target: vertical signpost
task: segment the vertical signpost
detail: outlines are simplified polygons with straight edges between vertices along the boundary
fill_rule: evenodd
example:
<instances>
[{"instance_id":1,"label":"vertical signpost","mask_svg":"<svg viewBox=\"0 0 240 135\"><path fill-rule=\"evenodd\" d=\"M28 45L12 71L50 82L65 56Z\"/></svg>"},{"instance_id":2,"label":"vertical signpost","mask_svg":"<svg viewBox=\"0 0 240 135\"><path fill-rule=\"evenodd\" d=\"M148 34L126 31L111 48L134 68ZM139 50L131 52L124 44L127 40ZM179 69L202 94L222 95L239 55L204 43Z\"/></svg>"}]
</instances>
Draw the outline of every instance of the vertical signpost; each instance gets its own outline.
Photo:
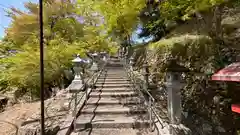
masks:
<instances>
[{"instance_id":1,"label":"vertical signpost","mask_svg":"<svg viewBox=\"0 0 240 135\"><path fill-rule=\"evenodd\" d=\"M45 135L44 120L44 54L43 37L43 1L41 0L39 0L39 22L40 34L39 32L40 39L40 43L39 41L40 45L40 83L41 81L40 85L41 99L41 107L40 105L41 109L41 135Z\"/></svg>"}]
</instances>

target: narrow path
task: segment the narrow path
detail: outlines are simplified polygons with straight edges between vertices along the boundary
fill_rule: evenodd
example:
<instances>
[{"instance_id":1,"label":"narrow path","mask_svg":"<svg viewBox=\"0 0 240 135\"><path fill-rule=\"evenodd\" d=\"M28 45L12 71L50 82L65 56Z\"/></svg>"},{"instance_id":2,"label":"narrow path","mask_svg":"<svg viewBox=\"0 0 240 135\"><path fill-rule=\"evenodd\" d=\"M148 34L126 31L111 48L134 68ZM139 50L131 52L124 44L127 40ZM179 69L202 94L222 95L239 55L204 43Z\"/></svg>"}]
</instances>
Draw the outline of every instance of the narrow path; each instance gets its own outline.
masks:
<instances>
[{"instance_id":1,"label":"narrow path","mask_svg":"<svg viewBox=\"0 0 240 135\"><path fill-rule=\"evenodd\" d=\"M151 132L149 128L149 124L147 112L147 108L134 90L133 90L125 72L122 64L117 60L112 60L108 62L106 68L106 72L103 73L98 80L96 85L96 89L91 92L88 100L76 122L76 131L70 135L158 135L154 132Z\"/></svg>"}]
</instances>

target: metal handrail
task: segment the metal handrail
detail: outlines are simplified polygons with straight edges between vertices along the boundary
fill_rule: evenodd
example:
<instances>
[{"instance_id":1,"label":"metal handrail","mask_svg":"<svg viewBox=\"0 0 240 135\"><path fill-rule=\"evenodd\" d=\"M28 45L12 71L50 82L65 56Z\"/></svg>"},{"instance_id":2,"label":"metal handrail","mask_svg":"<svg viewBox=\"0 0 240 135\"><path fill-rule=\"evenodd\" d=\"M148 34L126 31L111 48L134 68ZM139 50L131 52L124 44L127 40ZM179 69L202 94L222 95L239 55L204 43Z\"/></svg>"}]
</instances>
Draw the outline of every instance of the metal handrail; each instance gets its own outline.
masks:
<instances>
[{"instance_id":1,"label":"metal handrail","mask_svg":"<svg viewBox=\"0 0 240 135\"><path fill-rule=\"evenodd\" d=\"M154 130L152 126L154 125L158 128L156 125L156 124L153 119L153 115L155 116L157 120L160 124L162 129L164 128L163 123L164 123L158 115L156 109L155 104L155 100L151 94L149 92L147 87L142 84L144 83L140 83L135 79L140 78L136 76L133 71L131 67L130 69L130 66L124 62L125 63L124 65L125 69L127 72L127 74L131 81L134 86L135 89L139 91L139 95L140 93L143 98L144 96L143 92L147 94L148 98L148 101L145 103L147 103L149 108L148 109L150 124L150 128L153 132ZM145 99L146 102L146 99L144 98Z\"/></svg>"}]
</instances>

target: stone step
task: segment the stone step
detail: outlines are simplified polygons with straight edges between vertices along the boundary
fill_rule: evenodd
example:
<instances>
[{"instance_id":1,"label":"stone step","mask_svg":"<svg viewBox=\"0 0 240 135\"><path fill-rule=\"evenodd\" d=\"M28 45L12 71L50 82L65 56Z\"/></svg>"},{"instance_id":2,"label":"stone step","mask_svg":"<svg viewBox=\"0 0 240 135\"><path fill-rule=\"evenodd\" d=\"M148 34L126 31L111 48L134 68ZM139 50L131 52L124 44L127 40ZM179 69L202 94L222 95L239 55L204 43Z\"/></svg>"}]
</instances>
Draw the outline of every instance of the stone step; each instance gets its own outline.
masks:
<instances>
[{"instance_id":1,"label":"stone step","mask_svg":"<svg viewBox=\"0 0 240 135\"><path fill-rule=\"evenodd\" d=\"M103 74L98 77L106 77L104 78L113 77L126 77L128 76L122 73L118 73L120 74L116 74L108 75L109 74L105 75Z\"/></svg>"},{"instance_id":2,"label":"stone step","mask_svg":"<svg viewBox=\"0 0 240 135\"><path fill-rule=\"evenodd\" d=\"M103 73L109 75L113 75L126 74L124 75L128 74L124 71L119 70L115 70L109 71L109 70L105 73Z\"/></svg>"},{"instance_id":3,"label":"stone step","mask_svg":"<svg viewBox=\"0 0 240 135\"><path fill-rule=\"evenodd\" d=\"M114 67L119 68L121 68L119 67L123 68L123 64L119 63L120 64L107 64L106 66L109 68L116 68Z\"/></svg>"},{"instance_id":4,"label":"stone step","mask_svg":"<svg viewBox=\"0 0 240 135\"><path fill-rule=\"evenodd\" d=\"M116 69L110 70L110 69L103 73L103 74L116 75L120 73L122 73L126 74L127 72L124 70Z\"/></svg>"},{"instance_id":5,"label":"stone step","mask_svg":"<svg viewBox=\"0 0 240 135\"><path fill-rule=\"evenodd\" d=\"M124 71L118 70L109 71L109 70L104 74L111 75L115 75L124 74L128 74Z\"/></svg>"},{"instance_id":6,"label":"stone step","mask_svg":"<svg viewBox=\"0 0 240 135\"><path fill-rule=\"evenodd\" d=\"M120 98L105 98L99 97L101 98L96 98L90 97L92 98L89 98L86 104L89 105L116 105L120 104L125 105L130 105L130 104L134 105L143 103L144 102L137 97Z\"/></svg>"},{"instance_id":7,"label":"stone step","mask_svg":"<svg viewBox=\"0 0 240 135\"><path fill-rule=\"evenodd\" d=\"M89 96L92 97L128 97L137 96L137 93L133 91L125 92L99 92L93 91L95 92L91 92Z\"/></svg>"},{"instance_id":8,"label":"stone step","mask_svg":"<svg viewBox=\"0 0 240 135\"><path fill-rule=\"evenodd\" d=\"M135 91L130 87L120 87L110 88L112 87L106 88L102 88L100 87L93 90L94 91L108 92L124 92Z\"/></svg>"},{"instance_id":9,"label":"stone step","mask_svg":"<svg viewBox=\"0 0 240 135\"><path fill-rule=\"evenodd\" d=\"M114 79L104 78L106 79L99 78L98 81L101 82L105 81L106 82L116 82L127 81L131 81L129 79L125 78L118 78Z\"/></svg>"},{"instance_id":10,"label":"stone step","mask_svg":"<svg viewBox=\"0 0 240 135\"><path fill-rule=\"evenodd\" d=\"M124 71L124 67L123 66L117 67L112 67L106 66L105 69L107 69L109 71L110 70L111 71L116 70L120 70Z\"/></svg>"},{"instance_id":11,"label":"stone step","mask_svg":"<svg viewBox=\"0 0 240 135\"><path fill-rule=\"evenodd\" d=\"M123 76L119 75L120 76L99 76L99 78L104 79L127 79L128 77L127 76Z\"/></svg>"},{"instance_id":12,"label":"stone step","mask_svg":"<svg viewBox=\"0 0 240 135\"><path fill-rule=\"evenodd\" d=\"M99 75L102 76L123 76L124 74L124 76L128 75L124 72L118 72L116 71L112 73L106 73Z\"/></svg>"},{"instance_id":13,"label":"stone step","mask_svg":"<svg viewBox=\"0 0 240 135\"><path fill-rule=\"evenodd\" d=\"M122 67L113 67L115 68L110 67L106 67L104 68L108 70L104 70L107 71L104 73L111 73L122 72L126 73L125 69Z\"/></svg>"},{"instance_id":14,"label":"stone step","mask_svg":"<svg viewBox=\"0 0 240 135\"><path fill-rule=\"evenodd\" d=\"M112 87L110 88L123 87L130 87L133 85L129 84L98 84L94 85L98 88L99 88L103 87L101 88L107 88Z\"/></svg>"},{"instance_id":15,"label":"stone step","mask_svg":"<svg viewBox=\"0 0 240 135\"><path fill-rule=\"evenodd\" d=\"M94 105L87 105L82 109L81 113L84 114L142 114L146 112L148 110L145 108L140 106L134 105L96 105L98 106Z\"/></svg>"},{"instance_id":16,"label":"stone step","mask_svg":"<svg viewBox=\"0 0 240 135\"><path fill-rule=\"evenodd\" d=\"M120 77L122 76L114 77L105 77L99 76L99 79L104 79L113 80L117 79L115 80L119 79L120 81L120 79L124 80L125 79L129 79L126 77Z\"/></svg>"},{"instance_id":17,"label":"stone step","mask_svg":"<svg viewBox=\"0 0 240 135\"><path fill-rule=\"evenodd\" d=\"M87 114L83 114L78 117L76 121L76 127L77 129L90 128L148 128L149 126L149 120L148 122L146 115L145 118L141 118L144 116L138 115L105 115Z\"/></svg>"},{"instance_id":18,"label":"stone step","mask_svg":"<svg viewBox=\"0 0 240 135\"><path fill-rule=\"evenodd\" d=\"M130 83L130 80L128 79L115 79L117 80L111 79L106 78L104 79L100 79L96 82L98 83L102 83L105 82L109 83L107 82L112 83Z\"/></svg>"},{"instance_id":19,"label":"stone step","mask_svg":"<svg viewBox=\"0 0 240 135\"><path fill-rule=\"evenodd\" d=\"M124 68L125 67L110 67L106 66L105 69L107 69L108 72L115 71L125 71Z\"/></svg>"},{"instance_id":20,"label":"stone step","mask_svg":"<svg viewBox=\"0 0 240 135\"><path fill-rule=\"evenodd\" d=\"M127 77L127 75L123 73L118 73L120 74L112 75L114 74L110 75L100 75L100 77L105 77L103 76L108 77Z\"/></svg>"},{"instance_id":21,"label":"stone step","mask_svg":"<svg viewBox=\"0 0 240 135\"><path fill-rule=\"evenodd\" d=\"M113 85L117 84L115 85L126 84L130 84L130 82L128 81L120 81L116 82L110 81L111 82L107 81L97 81L96 85L97 84L112 84L110 85L115 84Z\"/></svg>"},{"instance_id":22,"label":"stone step","mask_svg":"<svg viewBox=\"0 0 240 135\"><path fill-rule=\"evenodd\" d=\"M153 132L152 132L147 128L143 128L135 129L131 128L127 129L109 128L87 128L89 129L81 130L80 131L75 133L73 132L72 131L71 135L161 135L163 134L159 134L156 130ZM166 134L164 135L168 135L170 134Z\"/></svg>"}]
</instances>

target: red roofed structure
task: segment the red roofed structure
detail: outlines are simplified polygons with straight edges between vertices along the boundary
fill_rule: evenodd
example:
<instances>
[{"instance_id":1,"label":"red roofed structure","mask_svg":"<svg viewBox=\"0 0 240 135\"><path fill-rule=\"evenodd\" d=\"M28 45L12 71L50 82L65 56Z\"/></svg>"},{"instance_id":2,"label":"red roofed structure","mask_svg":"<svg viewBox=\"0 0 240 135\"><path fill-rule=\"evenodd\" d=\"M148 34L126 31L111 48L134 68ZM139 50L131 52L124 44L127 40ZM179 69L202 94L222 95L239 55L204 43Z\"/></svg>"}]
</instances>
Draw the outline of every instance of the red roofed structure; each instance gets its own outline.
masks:
<instances>
[{"instance_id":1,"label":"red roofed structure","mask_svg":"<svg viewBox=\"0 0 240 135\"><path fill-rule=\"evenodd\" d=\"M236 62L236 63L231 64L228 66L220 70L212 76L212 80L221 81L229 81L240 82L240 62ZM231 107L233 112L240 113L240 104L233 104Z\"/></svg>"}]
</instances>

